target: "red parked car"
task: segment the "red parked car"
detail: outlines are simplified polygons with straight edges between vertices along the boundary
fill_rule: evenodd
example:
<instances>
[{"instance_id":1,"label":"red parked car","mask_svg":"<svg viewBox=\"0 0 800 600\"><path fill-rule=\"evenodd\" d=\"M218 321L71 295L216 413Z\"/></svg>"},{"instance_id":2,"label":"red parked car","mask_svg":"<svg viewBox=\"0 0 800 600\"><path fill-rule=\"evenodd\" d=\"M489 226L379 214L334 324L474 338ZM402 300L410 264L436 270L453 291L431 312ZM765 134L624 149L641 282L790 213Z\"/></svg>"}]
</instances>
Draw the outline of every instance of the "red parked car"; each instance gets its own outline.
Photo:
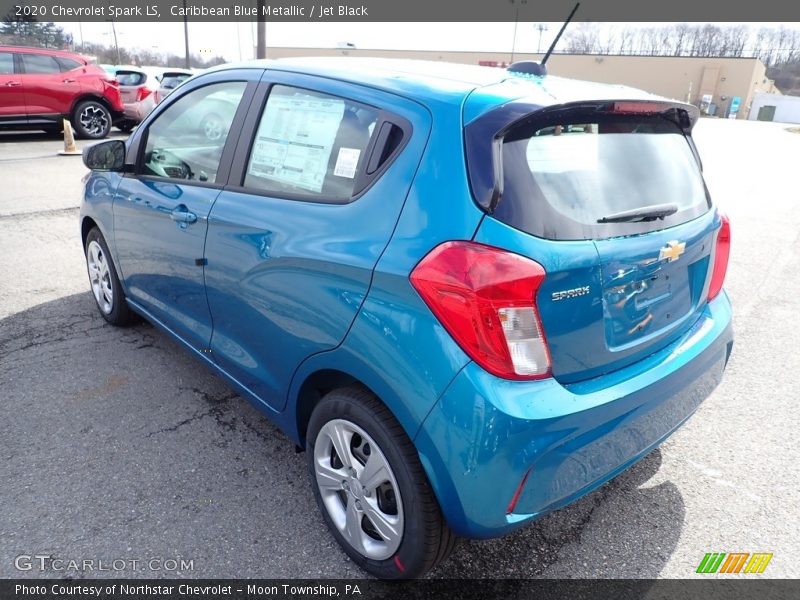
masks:
<instances>
[{"instance_id":1,"label":"red parked car","mask_svg":"<svg viewBox=\"0 0 800 600\"><path fill-rule=\"evenodd\" d=\"M79 55L58 50L8 46L0 46L0 128L21 129L42 129L46 131L61 131L63 118L69 119L79 138L99 139L107 136L113 123L121 118L123 109L118 83L101 68Z\"/></svg>"}]
</instances>

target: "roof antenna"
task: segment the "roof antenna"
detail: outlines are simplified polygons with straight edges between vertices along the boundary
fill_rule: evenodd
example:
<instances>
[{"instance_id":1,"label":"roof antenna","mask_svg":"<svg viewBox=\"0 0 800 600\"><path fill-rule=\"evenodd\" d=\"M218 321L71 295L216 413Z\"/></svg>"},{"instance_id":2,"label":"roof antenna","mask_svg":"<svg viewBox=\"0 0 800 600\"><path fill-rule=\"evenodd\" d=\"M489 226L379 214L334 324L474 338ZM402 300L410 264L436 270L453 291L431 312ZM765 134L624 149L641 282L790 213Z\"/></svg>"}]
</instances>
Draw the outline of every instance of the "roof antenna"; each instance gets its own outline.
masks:
<instances>
[{"instance_id":1,"label":"roof antenna","mask_svg":"<svg viewBox=\"0 0 800 600\"><path fill-rule=\"evenodd\" d=\"M536 76L545 76L547 72L546 64L560 38L580 6L580 2L577 2L564 23L539 64L534 61L520 61L513 63L508 67L508 71L533 75Z\"/></svg>"}]
</instances>

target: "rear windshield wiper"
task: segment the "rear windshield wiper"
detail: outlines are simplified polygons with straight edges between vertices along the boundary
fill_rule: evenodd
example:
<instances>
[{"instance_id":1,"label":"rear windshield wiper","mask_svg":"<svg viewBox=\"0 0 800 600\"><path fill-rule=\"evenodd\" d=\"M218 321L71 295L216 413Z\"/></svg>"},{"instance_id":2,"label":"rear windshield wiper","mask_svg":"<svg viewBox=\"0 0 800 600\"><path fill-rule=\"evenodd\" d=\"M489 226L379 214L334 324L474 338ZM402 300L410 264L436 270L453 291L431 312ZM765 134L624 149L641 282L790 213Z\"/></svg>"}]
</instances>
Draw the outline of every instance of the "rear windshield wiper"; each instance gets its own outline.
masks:
<instances>
[{"instance_id":1,"label":"rear windshield wiper","mask_svg":"<svg viewBox=\"0 0 800 600\"><path fill-rule=\"evenodd\" d=\"M678 205L674 203L667 203L665 204L651 205L651 206L619 212L597 219L598 223L630 222L649 221L657 219L663 219L667 216L674 214L678 211Z\"/></svg>"}]
</instances>

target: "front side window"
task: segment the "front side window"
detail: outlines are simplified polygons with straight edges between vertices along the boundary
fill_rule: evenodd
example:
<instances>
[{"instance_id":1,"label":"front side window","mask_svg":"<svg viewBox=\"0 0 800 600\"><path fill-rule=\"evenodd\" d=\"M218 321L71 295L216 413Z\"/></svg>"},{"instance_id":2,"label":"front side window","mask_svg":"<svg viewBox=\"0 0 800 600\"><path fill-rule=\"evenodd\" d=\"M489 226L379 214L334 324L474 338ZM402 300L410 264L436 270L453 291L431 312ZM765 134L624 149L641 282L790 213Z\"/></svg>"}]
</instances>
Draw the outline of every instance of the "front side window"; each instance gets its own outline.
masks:
<instances>
[{"instance_id":1,"label":"front side window","mask_svg":"<svg viewBox=\"0 0 800 600\"><path fill-rule=\"evenodd\" d=\"M23 69L25 74L52 74L61 72L60 64L51 56L40 54L33 54L23 53L22 56Z\"/></svg>"},{"instance_id":2,"label":"front side window","mask_svg":"<svg viewBox=\"0 0 800 600\"><path fill-rule=\"evenodd\" d=\"M0 52L0 74L14 74L14 56L12 53L4 52Z\"/></svg>"},{"instance_id":3,"label":"front side window","mask_svg":"<svg viewBox=\"0 0 800 600\"><path fill-rule=\"evenodd\" d=\"M377 110L335 96L279 85L272 88L259 124L254 144L251 150L244 181L245 187L275 195L287 195L323 201L347 200L353 195L357 176L363 169L369 143L379 117Z\"/></svg>"},{"instance_id":4,"label":"front side window","mask_svg":"<svg viewBox=\"0 0 800 600\"><path fill-rule=\"evenodd\" d=\"M160 114L148 128L146 145L141 163L141 174L208 183L216 182L221 157L235 115L247 84L243 82L225 82L196 89L182 97Z\"/></svg>"},{"instance_id":5,"label":"front side window","mask_svg":"<svg viewBox=\"0 0 800 600\"><path fill-rule=\"evenodd\" d=\"M700 169L687 137L676 122L658 116L598 116L590 121L569 121L529 126L506 137L503 146L504 192L494 214L497 218L534 235L551 239L598 239L645 232L677 225L701 215L708 210L709 204ZM653 217L660 210L669 214Z\"/></svg>"}]
</instances>

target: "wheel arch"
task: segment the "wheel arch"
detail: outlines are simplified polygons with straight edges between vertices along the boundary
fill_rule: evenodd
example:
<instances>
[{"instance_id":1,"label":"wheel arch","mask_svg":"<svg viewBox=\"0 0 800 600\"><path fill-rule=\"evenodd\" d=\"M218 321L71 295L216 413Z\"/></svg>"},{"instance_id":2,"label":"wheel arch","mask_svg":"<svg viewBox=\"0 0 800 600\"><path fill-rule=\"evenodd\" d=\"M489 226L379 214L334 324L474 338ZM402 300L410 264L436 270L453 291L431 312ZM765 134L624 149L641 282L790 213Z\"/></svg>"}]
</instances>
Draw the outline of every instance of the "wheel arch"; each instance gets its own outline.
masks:
<instances>
[{"instance_id":1,"label":"wheel arch","mask_svg":"<svg viewBox=\"0 0 800 600\"><path fill-rule=\"evenodd\" d=\"M88 100L95 101L103 105L109 112L113 121L116 117L117 113L105 97L92 93L86 92L88 93L83 93L75 97L72 102L67 118L72 121L76 109L79 105L81 103Z\"/></svg>"},{"instance_id":2,"label":"wheel arch","mask_svg":"<svg viewBox=\"0 0 800 600\"><path fill-rule=\"evenodd\" d=\"M307 375L299 386L295 399L295 418L296 436L299 447L306 448L306 433L309 422L314 409L324 396L332 390L355 385L363 388L373 394L379 402L385 405L378 394L361 380L345 371L331 368L321 368Z\"/></svg>"},{"instance_id":3,"label":"wheel arch","mask_svg":"<svg viewBox=\"0 0 800 600\"><path fill-rule=\"evenodd\" d=\"M100 228L98 224L92 217L88 216L84 216L81 221L81 235L82 245L85 249L87 237L92 228L97 227L99 230Z\"/></svg>"}]
</instances>

